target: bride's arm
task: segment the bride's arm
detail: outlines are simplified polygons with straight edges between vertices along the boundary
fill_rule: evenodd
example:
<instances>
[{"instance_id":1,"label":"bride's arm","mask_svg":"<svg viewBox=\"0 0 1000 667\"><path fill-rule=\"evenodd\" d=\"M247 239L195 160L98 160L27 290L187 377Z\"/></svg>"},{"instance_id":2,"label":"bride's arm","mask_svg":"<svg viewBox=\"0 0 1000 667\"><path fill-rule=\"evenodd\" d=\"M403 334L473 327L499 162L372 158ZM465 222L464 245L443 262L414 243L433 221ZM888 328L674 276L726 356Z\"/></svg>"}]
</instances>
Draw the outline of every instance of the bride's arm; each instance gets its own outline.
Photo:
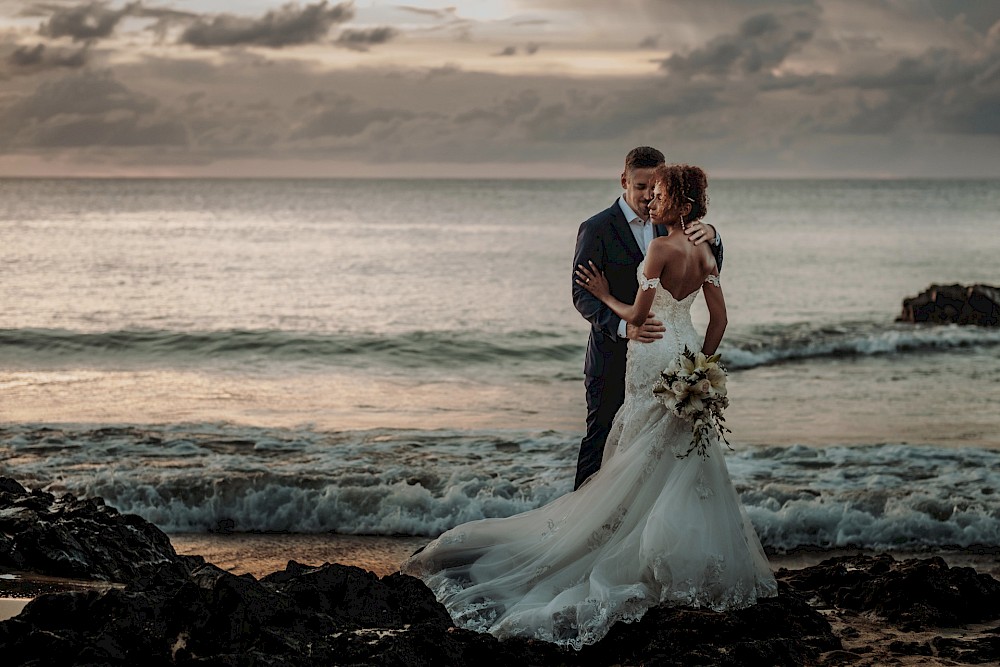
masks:
<instances>
[{"instance_id":1,"label":"bride's arm","mask_svg":"<svg viewBox=\"0 0 1000 667\"><path fill-rule=\"evenodd\" d=\"M721 285L718 281L718 270L716 269L705 283L702 290L709 313L710 319L706 332L702 350L705 355L713 355L717 350L728 323L726 307Z\"/></svg>"},{"instance_id":2,"label":"bride's arm","mask_svg":"<svg viewBox=\"0 0 1000 667\"><path fill-rule=\"evenodd\" d=\"M577 265L575 282L600 300L622 319L635 326L640 326L646 321L655 296L655 290L651 284L645 289L640 285L632 305L626 304L611 295L608 283L603 273L599 272L592 262L587 261L589 266ZM652 273L657 283L664 264L664 258L662 253L654 251L652 245L644 267L645 272Z\"/></svg>"}]
</instances>

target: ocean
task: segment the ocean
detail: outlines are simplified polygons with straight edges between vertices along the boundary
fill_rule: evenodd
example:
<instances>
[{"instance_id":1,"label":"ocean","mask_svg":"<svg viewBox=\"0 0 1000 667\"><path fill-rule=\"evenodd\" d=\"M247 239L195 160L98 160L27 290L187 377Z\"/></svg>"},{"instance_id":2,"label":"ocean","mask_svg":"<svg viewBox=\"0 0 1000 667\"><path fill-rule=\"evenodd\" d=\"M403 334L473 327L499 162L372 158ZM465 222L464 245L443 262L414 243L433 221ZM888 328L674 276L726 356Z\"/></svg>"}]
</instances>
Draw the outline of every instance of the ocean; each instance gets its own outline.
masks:
<instances>
[{"instance_id":1,"label":"ocean","mask_svg":"<svg viewBox=\"0 0 1000 667\"><path fill-rule=\"evenodd\" d=\"M98 496L173 533L274 532L433 536L459 522L534 508L570 490L584 419L582 364L588 328L570 301L572 252L579 222L611 204L620 191L613 173L607 181L0 179L0 473L47 492ZM1000 548L1000 330L897 324L902 301L935 283L1000 284L1000 181L905 181L720 180L709 183L709 215L726 243L722 277L730 323L721 351L730 373L731 474L764 545L771 552L842 548L934 550ZM696 326L708 322L703 303L694 304Z\"/></svg>"}]
</instances>

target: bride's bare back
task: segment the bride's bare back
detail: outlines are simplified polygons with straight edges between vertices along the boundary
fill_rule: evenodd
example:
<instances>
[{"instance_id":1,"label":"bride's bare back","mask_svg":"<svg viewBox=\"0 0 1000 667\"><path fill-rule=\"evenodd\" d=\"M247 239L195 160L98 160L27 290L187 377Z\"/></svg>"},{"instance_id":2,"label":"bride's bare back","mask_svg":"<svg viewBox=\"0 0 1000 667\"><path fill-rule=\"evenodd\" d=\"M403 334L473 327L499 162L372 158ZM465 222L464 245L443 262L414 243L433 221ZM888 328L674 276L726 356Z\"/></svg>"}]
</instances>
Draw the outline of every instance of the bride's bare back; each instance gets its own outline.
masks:
<instances>
[{"instance_id":1,"label":"bride's bare back","mask_svg":"<svg viewBox=\"0 0 1000 667\"><path fill-rule=\"evenodd\" d=\"M680 230L676 228L669 235L654 239L649 246L647 266L662 266L659 276L661 286L666 290L679 302L702 287L708 277L718 273L714 256L705 244L697 245L691 244ZM647 279L658 277L646 275Z\"/></svg>"}]
</instances>

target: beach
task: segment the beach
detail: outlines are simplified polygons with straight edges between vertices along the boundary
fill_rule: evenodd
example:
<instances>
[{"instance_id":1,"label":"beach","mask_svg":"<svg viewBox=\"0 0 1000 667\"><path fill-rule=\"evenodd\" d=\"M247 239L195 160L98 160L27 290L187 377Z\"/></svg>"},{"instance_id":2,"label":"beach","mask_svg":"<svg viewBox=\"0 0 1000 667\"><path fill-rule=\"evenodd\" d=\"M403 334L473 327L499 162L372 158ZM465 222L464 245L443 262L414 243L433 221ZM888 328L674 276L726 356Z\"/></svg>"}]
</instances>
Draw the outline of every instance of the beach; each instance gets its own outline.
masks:
<instances>
[{"instance_id":1,"label":"beach","mask_svg":"<svg viewBox=\"0 0 1000 667\"><path fill-rule=\"evenodd\" d=\"M569 491L584 421L582 370L587 328L569 300L569 265L578 224L619 195L614 181L393 181L394 198L379 198L381 184L363 180L280 180L5 179L0 225L7 306L0 316L0 472L31 489L97 499L165 530L179 555L200 555L226 572L264 577L294 561L313 566L336 562L388 576L414 550L456 524L538 508ZM1000 284L1000 240L994 233L1000 190L996 181L717 181L711 182L709 221L719 229L727 251L722 276L731 322L721 349L729 374L730 475L775 570L804 570L832 557L888 553L900 558L935 558L997 577L1000 543L999 333L997 329L896 323L902 300L936 283ZM0 580L7 615L44 589L29 573L17 572L18 586ZM892 643L874 621L864 641ZM695 325L704 327L703 304L695 303Z\"/></svg>"}]
</instances>

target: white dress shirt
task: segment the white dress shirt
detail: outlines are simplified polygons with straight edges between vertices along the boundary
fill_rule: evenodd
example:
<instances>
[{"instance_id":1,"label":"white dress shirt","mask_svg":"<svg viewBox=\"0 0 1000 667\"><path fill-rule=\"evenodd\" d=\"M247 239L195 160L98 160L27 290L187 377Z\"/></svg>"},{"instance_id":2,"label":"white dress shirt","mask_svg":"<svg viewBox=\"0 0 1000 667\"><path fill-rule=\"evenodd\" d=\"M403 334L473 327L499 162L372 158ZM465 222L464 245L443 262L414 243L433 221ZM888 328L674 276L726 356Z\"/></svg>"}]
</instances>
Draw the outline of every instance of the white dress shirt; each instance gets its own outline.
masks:
<instances>
[{"instance_id":1,"label":"white dress shirt","mask_svg":"<svg viewBox=\"0 0 1000 667\"><path fill-rule=\"evenodd\" d=\"M643 219L631 209L624 199L622 195L618 201L620 207L627 221L640 250L645 258L649 245L654 237L654 229L651 222ZM621 319L618 328L618 334L620 338L625 338L627 323Z\"/></svg>"}]
</instances>

